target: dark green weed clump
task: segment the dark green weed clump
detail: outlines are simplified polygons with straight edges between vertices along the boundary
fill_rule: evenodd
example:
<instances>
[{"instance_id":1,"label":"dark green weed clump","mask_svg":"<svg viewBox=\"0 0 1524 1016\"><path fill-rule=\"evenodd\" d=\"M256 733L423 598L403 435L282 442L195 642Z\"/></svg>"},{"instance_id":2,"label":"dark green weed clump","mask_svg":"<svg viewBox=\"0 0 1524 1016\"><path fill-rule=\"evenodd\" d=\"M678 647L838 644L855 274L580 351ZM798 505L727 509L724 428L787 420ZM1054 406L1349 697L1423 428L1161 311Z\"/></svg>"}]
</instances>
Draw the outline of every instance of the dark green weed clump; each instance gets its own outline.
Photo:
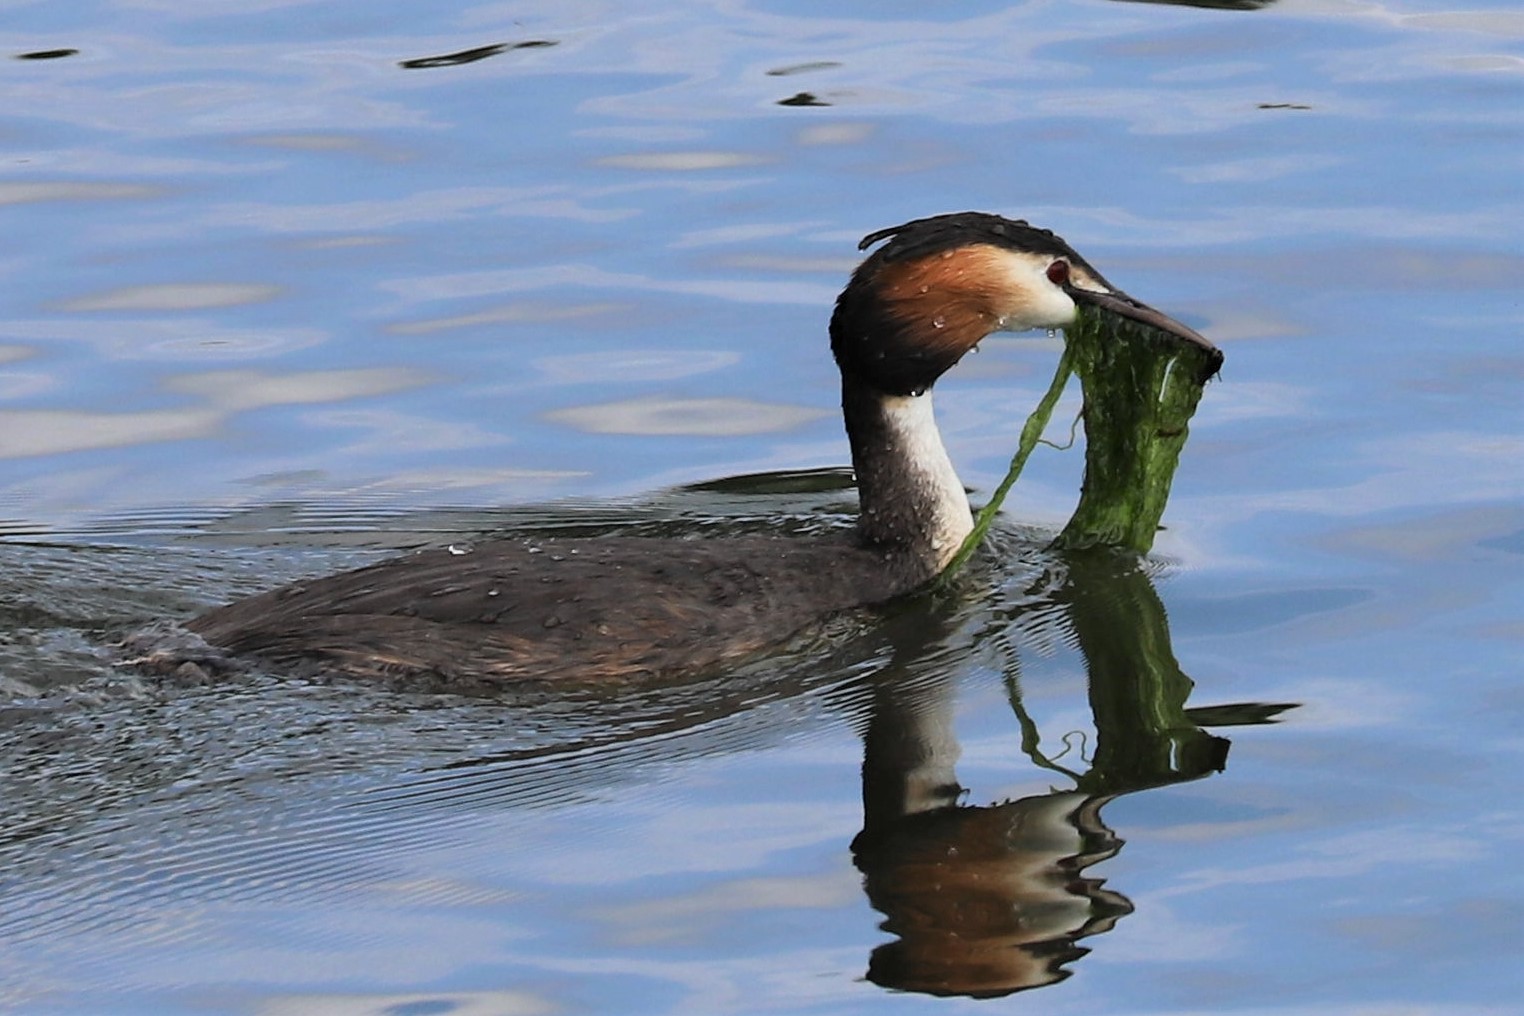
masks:
<instances>
[{"instance_id":1,"label":"dark green weed clump","mask_svg":"<svg viewBox=\"0 0 1524 1016\"><path fill-rule=\"evenodd\" d=\"M1208 379L1216 373L1222 354L1145 324L1083 306L1076 322L1066 330L1066 347L1081 382L1084 399L1083 420L1086 439L1086 465L1080 501L1056 543L1064 547L1115 546L1146 554L1151 549L1166 503L1191 420Z\"/></svg>"},{"instance_id":2,"label":"dark green weed clump","mask_svg":"<svg viewBox=\"0 0 1524 1016\"><path fill-rule=\"evenodd\" d=\"M1079 504L1053 545L1064 548L1114 547L1142 554L1151 549L1188 433L1188 426L1207 382L1221 363L1220 351L1101 308L1081 305L1075 322L1065 330L1065 348L1047 392L1027 419L1008 473L977 517L973 531L943 574L950 576L978 546L1045 429L1072 372L1079 375L1082 388L1086 465Z\"/></svg>"}]
</instances>

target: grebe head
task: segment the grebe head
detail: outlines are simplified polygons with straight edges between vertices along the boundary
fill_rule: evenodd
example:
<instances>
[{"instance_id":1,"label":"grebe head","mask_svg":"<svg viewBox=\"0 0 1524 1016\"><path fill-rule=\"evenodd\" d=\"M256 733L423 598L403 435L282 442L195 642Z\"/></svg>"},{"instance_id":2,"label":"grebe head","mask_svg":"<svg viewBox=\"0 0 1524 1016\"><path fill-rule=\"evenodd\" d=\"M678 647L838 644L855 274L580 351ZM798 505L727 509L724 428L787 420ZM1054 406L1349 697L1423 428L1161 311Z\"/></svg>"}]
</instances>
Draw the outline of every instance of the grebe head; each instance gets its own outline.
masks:
<instances>
[{"instance_id":1,"label":"grebe head","mask_svg":"<svg viewBox=\"0 0 1524 1016\"><path fill-rule=\"evenodd\" d=\"M920 395L981 340L992 332L1061 328L1075 321L1077 300L1150 325L1210 349L1211 344L1199 334L1115 288L1061 238L1051 231L989 213L963 212L915 220L869 234L859 245L860 251L888 238L888 242L861 263L837 301L830 328L833 354L843 374L860 379L886 395Z\"/></svg>"}]
</instances>

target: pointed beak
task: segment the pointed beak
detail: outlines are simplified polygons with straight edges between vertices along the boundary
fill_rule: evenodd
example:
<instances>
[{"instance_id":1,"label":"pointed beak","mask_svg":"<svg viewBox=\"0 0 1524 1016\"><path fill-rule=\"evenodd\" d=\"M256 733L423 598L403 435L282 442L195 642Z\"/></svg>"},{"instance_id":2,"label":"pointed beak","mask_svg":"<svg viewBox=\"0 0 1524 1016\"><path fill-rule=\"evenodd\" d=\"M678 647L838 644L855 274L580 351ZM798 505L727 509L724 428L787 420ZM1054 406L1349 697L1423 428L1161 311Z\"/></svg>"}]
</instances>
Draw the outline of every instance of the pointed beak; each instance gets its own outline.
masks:
<instances>
[{"instance_id":1,"label":"pointed beak","mask_svg":"<svg viewBox=\"0 0 1524 1016\"><path fill-rule=\"evenodd\" d=\"M1220 349L1199 333L1165 314L1117 290L1099 292L1071 285L1064 288L1077 303L1086 304L1113 315L1144 325L1197 349L1205 356L1207 363L1206 378L1215 375L1224 359Z\"/></svg>"}]
</instances>

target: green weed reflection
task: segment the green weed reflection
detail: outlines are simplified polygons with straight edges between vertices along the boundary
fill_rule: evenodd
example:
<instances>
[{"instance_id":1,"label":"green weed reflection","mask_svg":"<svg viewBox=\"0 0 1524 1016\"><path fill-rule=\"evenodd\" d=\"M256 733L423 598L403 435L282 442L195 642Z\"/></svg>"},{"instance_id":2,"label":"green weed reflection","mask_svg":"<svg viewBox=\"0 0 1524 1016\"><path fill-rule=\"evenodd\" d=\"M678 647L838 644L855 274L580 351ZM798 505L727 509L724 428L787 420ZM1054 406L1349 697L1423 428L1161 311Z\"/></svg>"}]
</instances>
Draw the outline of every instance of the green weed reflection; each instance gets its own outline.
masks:
<instances>
[{"instance_id":1,"label":"green weed reflection","mask_svg":"<svg viewBox=\"0 0 1524 1016\"><path fill-rule=\"evenodd\" d=\"M1070 975L1064 966L1089 952L1078 941L1103 933L1134 908L1128 898L1083 872L1119 851L1124 843L1102 822L1101 807L1120 795L1204 777L1225 768L1230 742L1202 727L1271 722L1287 705L1243 704L1194 709L1186 705L1193 686L1173 655L1165 609L1138 560L1104 551L1070 551L1054 557L1045 592L998 618L1001 631L989 633L1004 653L1004 681L1024 753L1039 767L1068 777L1074 787L987 806L966 806L953 768L959 749L952 727L952 685L915 675L915 637L896 647L895 661L877 677L864 734L863 827L852 846L869 900L886 917L881 927L897 937L873 950L867 978L885 987L940 995L997 996L1057 982ZM1041 611L1044 624L1060 623L1084 657L1095 737L1089 752L1065 752L1060 760L1044 754L1042 733L1022 703L1019 656L1009 635ZM927 640L937 639L936 622L919 626Z\"/></svg>"}]
</instances>

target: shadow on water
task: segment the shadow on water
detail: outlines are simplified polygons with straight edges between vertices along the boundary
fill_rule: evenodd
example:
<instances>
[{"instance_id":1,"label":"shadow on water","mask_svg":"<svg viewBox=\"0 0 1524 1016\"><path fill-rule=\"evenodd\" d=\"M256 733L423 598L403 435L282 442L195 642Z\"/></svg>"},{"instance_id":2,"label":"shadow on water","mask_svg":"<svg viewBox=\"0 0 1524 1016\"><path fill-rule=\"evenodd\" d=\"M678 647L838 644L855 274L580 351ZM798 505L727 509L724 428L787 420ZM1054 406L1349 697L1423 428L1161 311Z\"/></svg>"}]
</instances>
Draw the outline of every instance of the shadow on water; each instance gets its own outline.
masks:
<instances>
[{"instance_id":1,"label":"shadow on water","mask_svg":"<svg viewBox=\"0 0 1524 1016\"><path fill-rule=\"evenodd\" d=\"M118 952L162 947L188 933L153 915L208 898L305 910L391 881L396 857L420 857L489 814L531 824L542 810L591 805L613 826L638 819L619 810L623 791L702 760L764 750L781 759L802 729L835 738L844 720L862 734L862 828L850 846L868 898L895 939L872 949L867 978L883 987L942 995L994 996L1060 981L1083 945L1133 909L1126 896L1085 873L1123 846L1100 813L1117 796L1205 776L1224 767L1229 742L1202 727L1269 722L1285 705L1186 706L1193 685L1174 658L1165 611L1144 565L1127 555L1045 550L1050 534L997 528L988 552L949 589L910 599L886 613L846 616L734 671L676 684L542 685L491 698L389 693L354 682L294 681L259 672L199 687L122 671L100 661L101 639L159 615L187 616L206 601L256 581L327 569L383 547L512 532L702 534L780 529L802 533L848 524L846 474L824 471L735 478L671 491L648 504L495 514L447 512L370 522L378 531L356 551L357 526L320 512L332 537L320 560L292 556L289 545L243 545L237 513L182 526L174 538L137 519L133 536L150 547L0 545L17 562L42 554L47 566L10 573L32 608L0 614L0 645L26 629L33 660L19 684L77 655L99 671L51 698L12 696L0 709L1 892L0 936L27 948ZM1070 788L978 808L962 803L953 707L992 659L1011 708L1009 732L1040 773L1064 776ZM1022 643L1057 636L1084 656L1095 737L1083 764L1044 754L1042 733L1022 703ZM293 523L290 544L325 542ZM556 845L575 866L578 843ZM686 808L676 803L668 817L681 828Z\"/></svg>"}]
</instances>

